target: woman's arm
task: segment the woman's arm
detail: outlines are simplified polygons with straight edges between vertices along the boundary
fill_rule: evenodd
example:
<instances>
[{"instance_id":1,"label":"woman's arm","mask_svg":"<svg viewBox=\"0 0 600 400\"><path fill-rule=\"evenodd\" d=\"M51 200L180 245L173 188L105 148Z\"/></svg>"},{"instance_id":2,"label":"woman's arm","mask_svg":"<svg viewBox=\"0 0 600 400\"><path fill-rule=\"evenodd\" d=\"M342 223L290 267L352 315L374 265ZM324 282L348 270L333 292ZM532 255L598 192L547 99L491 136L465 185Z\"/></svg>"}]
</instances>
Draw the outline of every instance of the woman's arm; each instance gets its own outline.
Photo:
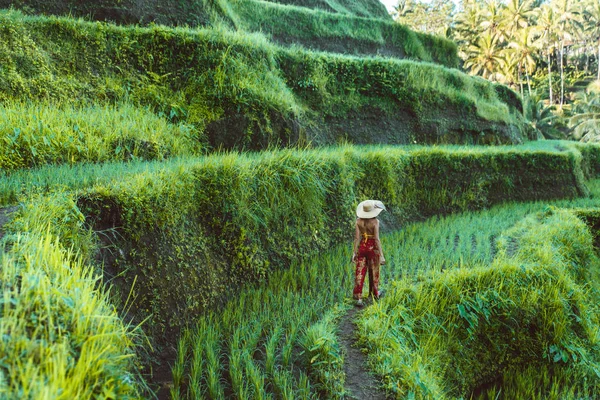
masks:
<instances>
[{"instance_id":1,"label":"woman's arm","mask_svg":"<svg viewBox=\"0 0 600 400\"><path fill-rule=\"evenodd\" d=\"M379 251L380 259L380 264L383 265L387 262L386 261L383 252L379 236L379 221L380 220L376 219L375 229L374 231L375 237L375 241L377 245Z\"/></svg>"},{"instance_id":2,"label":"woman's arm","mask_svg":"<svg viewBox=\"0 0 600 400\"><path fill-rule=\"evenodd\" d=\"M355 236L353 244L353 249L352 262L354 262L358 251L358 247L360 242L360 230L358 226L358 219L355 224Z\"/></svg>"}]
</instances>

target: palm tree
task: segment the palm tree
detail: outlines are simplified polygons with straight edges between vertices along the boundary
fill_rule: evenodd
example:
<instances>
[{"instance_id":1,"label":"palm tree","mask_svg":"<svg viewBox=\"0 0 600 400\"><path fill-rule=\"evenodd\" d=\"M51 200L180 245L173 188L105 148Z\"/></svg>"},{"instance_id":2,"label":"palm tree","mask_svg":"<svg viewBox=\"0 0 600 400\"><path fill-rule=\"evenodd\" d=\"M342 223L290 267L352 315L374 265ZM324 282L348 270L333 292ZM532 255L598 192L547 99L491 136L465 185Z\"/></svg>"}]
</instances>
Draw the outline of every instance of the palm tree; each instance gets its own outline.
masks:
<instances>
[{"instance_id":1,"label":"palm tree","mask_svg":"<svg viewBox=\"0 0 600 400\"><path fill-rule=\"evenodd\" d=\"M470 68L472 74L480 75L484 78L492 80L495 76L502 58L501 49L498 45L497 37L488 32L481 34L476 44L469 46L467 50L467 59L464 65L466 68Z\"/></svg>"},{"instance_id":2,"label":"palm tree","mask_svg":"<svg viewBox=\"0 0 600 400\"><path fill-rule=\"evenodd\" d=\"M587 35L593 40L597 40L598 44L597 51L597 79L600 80L600 2L596 0L590 0L584 10L584 14L586 30Z\"/></svg>"},{"instance_id":3,"label":"palm tree","mask_svg":"<svg viewBox=\"0 0 600 400\"><path fill-rule=\"evenodd\" d=\"M508 51L504 51L500 60L498 71L496 72L495 77L497 81L510 87L516 90L518 83L517 70L518 72L518 60L516 54L513 52Z\"/></svg>"},{"instance_id":4,"label":"palm tree","mask_svg":"<svg viewBox=\"0 0 600 400\"><path fill-rule=\"evenodd\" d=\"M501 35L500 28L502 24L503 19L502 10L502 4L497 0L487 0L484 7L481 11L481 20L480 25L483 30L489 32L493 35L499 35L499 39L501 40L505 39Z\"/></svg>"},{"instance_id":5,"label":"palm tree","mask_svg":"<svg viewBox=\"0 0 600 400\"><path fill-rule=\"evenodd\" d=\"M395 17L394 19L405 17L409 15L410 13L414 12L415 6L415 1L413 0L399 0L398 5L394 7Z\"/></svg>"},{"instance_id":6,"label":"palm tree","mask_svg":"<svg viewBox=\"0 0 600 400\"><path fill-rule=\"evenodd\" d=\"M534 92L530 95L525 97L524 101L525 115L530 122L532 127L539 132L540 132L545 139L564 139L565 135L558 127L562 125L560 117L553 112L555 107L554 105L547 105L542 97L538 93Z\"/></svg>"},{"instance_id":7,"label":"palm tree","mask_svg":"<svg viewBox=\"0 0 600 400\"><path fill-rule=\"evenodd\" d=\"M552 84L552 67L551 56L554 51L557 36L558 22L554 10L551 6L545 4L540 7L539 11L536 28L540 34L540 39L543 40L547 57L547 63L549 87L549 96L550 104L554 104Z\"/></svg>"},{"instance_id":8,"label":"palm tree","mask_svg":"<svg viewBox=\"0 0 600 400\"><path fill-rule=\"evenodd\" d=\"M529 96L531 96L531 88L530 75L536 66L536 62L534 58L534 50L536 49L535 32L531 27L527 26L515 32L513 40L507 45L515 54L518 61L518 65L519 81L520 79L522 69L525 72ZM523 97L523 88L521 83L521 94Z\"/></svg>"},{"instance_id":9,"label":"palm tree","mask_svg":"<svg viewBox=\"0 0 600 400\"><path fill-rule=\"evenodd\" d=\"M457 14L455 20L454 39L460 46L463 49L475 44L476 42L475 38L481 33L482 9L479 2L464 1L461 6L462 7L461 11ZM461 50L461 57L465 58L466 54Z\"/></svg>"},{"instance_id":10,"label":"palm tree","mask_svg":"<svg viewBox=\"0 0 600 400\"><path fill-rule=\"evenodd\" d=\"M505 36L512 37L517 30L527 27L535 14L533 10L533 0L509 0L503 11L503 20L502 24Z\"/></svg>"},{"instance_id":11,"label":"palm tree","mask_svg":"<svg viewBox=\"0 0 600 400\"><path fill-rule=\"evenodd\" d=\"M558 20L560 43L560 57L559 61L560 65L561 83L561 93L560 102L561 108L564 103L564 59L565 47L567 40L573 40L575 36L574 32L576 28L581 26L581 22L577 8L577 4L571 0L554 0L552 4Z\"/></svg>"},{"instance_id":12,"label":"palm tree","mask_svg":"<svg viewBox=\"0 0 600 400\"><path fill-rule=\"evenodd\" d=\"M591 141L596 142L600 141L600 94L583 92L577 95L574 105L574 109L576 112L569 120L568 126L572 129L572 135L574 139L589 142Z\"/></svg>"}]
</instances>

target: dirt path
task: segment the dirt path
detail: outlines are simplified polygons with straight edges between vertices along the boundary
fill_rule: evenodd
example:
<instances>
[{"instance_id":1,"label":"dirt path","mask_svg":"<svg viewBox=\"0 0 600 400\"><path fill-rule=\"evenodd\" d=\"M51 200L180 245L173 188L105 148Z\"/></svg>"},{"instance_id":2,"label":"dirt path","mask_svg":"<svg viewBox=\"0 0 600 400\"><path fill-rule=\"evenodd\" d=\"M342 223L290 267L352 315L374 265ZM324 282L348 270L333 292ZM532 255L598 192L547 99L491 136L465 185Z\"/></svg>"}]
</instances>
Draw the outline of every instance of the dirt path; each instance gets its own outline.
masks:
<instances>
[{"instance_id":1,"label":"dirt path","mask_svg":"<svg viewBox=\"0 0 600 400\"><path fill-rule=\"evenodd\" d=\"M4 237L4 232L3 228L6 223L9 222L11 213L17 210L18 206L14 206L12 207L0 208L0 240Z\"/></svg>"},{"instance_id":2,"label":"dirt path","mask_svg":"<svg viewBox=\"0 0 600 400\"><path fill-rule=\"evenodd\" d=\"M343 317L339 325L339 336L340 344L346 355L344 366L344 371L346 375L346 388L349 392L348 399L367 400L386 400L385 392L378 387L378 382L366 367L367 363L367 356L356 346L355 333L355 320L360 312L358 308L353 308Z\"/></svg>"}]
</instances>

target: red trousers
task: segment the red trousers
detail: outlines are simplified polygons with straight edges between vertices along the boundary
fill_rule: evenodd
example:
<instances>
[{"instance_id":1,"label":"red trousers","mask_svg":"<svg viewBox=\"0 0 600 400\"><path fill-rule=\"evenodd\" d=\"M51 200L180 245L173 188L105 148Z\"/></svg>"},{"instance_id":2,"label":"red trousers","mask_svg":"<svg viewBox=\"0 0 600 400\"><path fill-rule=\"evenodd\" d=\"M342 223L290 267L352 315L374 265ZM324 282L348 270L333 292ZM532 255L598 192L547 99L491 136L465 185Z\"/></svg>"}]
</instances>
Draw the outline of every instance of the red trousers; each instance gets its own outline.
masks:
<instances>
[{"instance_id":1,"label":"red trousers","mask_svg":"<svg viewBox=\"0 0 600 400\"><path fill-rule=\"evenodd\" d=\"M361 240L356 260L355 286L353 292L353 297L356 299L361 299L365 277L368 271L369 277L369 295L372 295L376 298L380 297L378 289L380 273L380 257L375 240L376 239L368 239L366 240Z\"/></svg>"}]
</instances>

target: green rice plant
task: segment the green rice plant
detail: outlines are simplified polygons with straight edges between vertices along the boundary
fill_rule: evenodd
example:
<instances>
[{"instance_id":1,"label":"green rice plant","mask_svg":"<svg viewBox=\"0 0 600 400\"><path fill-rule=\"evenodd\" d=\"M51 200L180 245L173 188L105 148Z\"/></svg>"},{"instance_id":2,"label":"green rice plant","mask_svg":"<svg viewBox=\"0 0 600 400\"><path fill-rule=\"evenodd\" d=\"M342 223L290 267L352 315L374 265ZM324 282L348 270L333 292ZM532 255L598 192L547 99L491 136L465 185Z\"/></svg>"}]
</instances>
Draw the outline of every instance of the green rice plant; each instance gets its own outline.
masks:
<instances>
[{"instance_id":1,"label":"green rice plant","mask_svg":"<svg viewBox=\"0 0 600 400\"><path fill-rule=\"evenodd\" d=\"M231 383L231 389L238 400L249 398L249 390L243 372L243 363L247 353L243 350L232 348L229 357L229 375Z\"/></svg>"},{"instance_id":2,"label":"green rice plant","mask_svg":"<svg viewBox=\"0 0 600 400\"><path fill-rule=\"evenodd\" d=\"M338 342L335 331L337 318L346 310L338 308L328 313L318 322L310 326L304 331L299 340L300 347L302 348L302 355L307 366L307 370L312 377L315 387L324 397L335 399L342 399L345 395L345 376L343 368L344 360L344 356Z\"/></svg>"},{"instance_id":3,"label":"green rice plant","mask_svg":"<svg viewBox=\"0 0 600 400\"><path fill-rule=\"evenodd\" d=\"M470 396L481 391L480 386L491 388L481 398L492 398L506 388L508 398L573 398L575 391L586 396L596 391L597 376L595 372L599 360L595 345L600 338L596 320L599 314L596 309L598 262L592 248L592 238L587 227L570 212L557 209L549 209L527 218L503 234L518 242L518 248L509 251L510 240L499 240L498 251L491 268L487 265L466 269L459 266L444 273L435 272L421 275L417 281L405 280L396 282L383 301L366 311L359 324L361 339L371 350L371 363L378 374L384 377L385 387L397 396L448 398ZM559 377L560 383L551 380L550 376ZM594 290L584 289L582 283Z\"/></svg>"},{"instance_id":4,"label":"green rice plant","mask_svg":"<svg viewBox=\"0 0 600 400\"><path fill-rule=\"evenodd\" d=\"M287 333L285 342L283 346L282 353L282 365L285 367L289 367L291 363L292 357L292 353L295 340L298 333L298 328L292 327Z\"/></svg>"},{"instance_id":5,"label":"green rice plant","mask_svg":"<svg viewBox=\"0 0 600 400\"><path fill-rule=\"evenodd\" d=\"M173 377L174 385L173 390L177 390L181 386L184 375L186 360L188 354L188 350L191 345L191 333L189 330L185 330L182 335L181 339L178 343L177 359L173 368Z\"/></svg>"},{"instance_id":6,"label":"green rice plant","mask_svg":"<svg viewBox=\"0 0 600 400\"><path fill-rule=\"evenodd\" d=\"M205 359L204 346L205 336L198 336L198 333L205 333L207 329L198 328L191 344L193 348L190 371L189 382L190 396L197 399L203 397L203 390L204 386L202 381L205 365ZM206 324L206 320L203 319L199 322ZM179 349L178 351L178 357L179 355Z\"/></svg>"},{"instance_id":7,"label":"green rice plant","mask_svg":"<svg viewBox=\"0 0 600 400\"><path fill-rule=\"evenodd\" d=\"M291 400L295 399L295 392L293 386L293 377L287 370L283 370L277 369L273 376L274 390L278 397L285 400Z\"/></svg>"},{"instance_id":8,"label":"green rice plant","mask_svg":"<svg viewBox=\"0 0 600 400\"><path fill-rule=\"evenodd\" d=\"M272 396L266 392L265 377L261 370L252 359L248 353L245 353L244 366L245 376L246 376L253 393L252 398L259 400L263 400L272 399Z\"/></svg>"},{"instance_id":9,"label":"green rice plant","mask_svg":"<svg viewBox=\"0 0 600 400\"><path fill-rule=\"evenodd\" d=\"M208 324L207 327L206 341L203 343L207 361L207 386L209 398L216 400L220 400L224 398L224 391L221 383L222 369L222 363L220 358L219 345L219 338L220 334L219 329L215 324Z\"/></svg>"},{"instance_id":10,"label":"green rice plant","mask_svg":"<svg viewBox=\"0 0 600 400\"><path fill-rule=\"evenodd\" d=\"M297 383L298 389L296 395L298 399L305 400L310 400L316 398L311 392L311 387L309 378L303 371L299 371L299 378Z\"/></svg>"},{"instance_id":11,"label":"green rice plant","mask_svg":"<svg viewBox=\"0 0 600 400\"><path fill-rule=\"evenodd\" d=\"M281 336L282 332L281 326L277 325L279 326L274 327L268 338L265 343L265 371L274 382L277 371L276 368L276 353Z\"/></svg>"}]
</instances>

